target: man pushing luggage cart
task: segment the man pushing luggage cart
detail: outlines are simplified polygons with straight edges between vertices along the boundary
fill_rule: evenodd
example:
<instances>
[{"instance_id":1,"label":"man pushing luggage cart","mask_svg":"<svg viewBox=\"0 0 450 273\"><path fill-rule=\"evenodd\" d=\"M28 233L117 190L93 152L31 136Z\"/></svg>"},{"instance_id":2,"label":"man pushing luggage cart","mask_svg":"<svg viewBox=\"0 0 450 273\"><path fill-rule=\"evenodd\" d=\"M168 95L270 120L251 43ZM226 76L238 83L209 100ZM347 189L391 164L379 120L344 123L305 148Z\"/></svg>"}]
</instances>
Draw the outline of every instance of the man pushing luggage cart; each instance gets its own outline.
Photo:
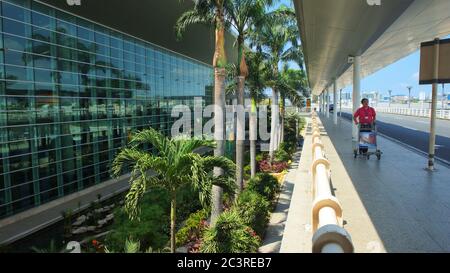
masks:
<instances>
[{"instance_id":1,"label":"man pushing luggage cart","mask_svg":"<svg viewBox=\"0 0 450 273\"><path fill-rule=\"evenodd\" d=\"M358 155L367 157L369 160L371 155L376 155L379 161L381 158L381 152L377 146L377 138L376 117L376 113L375 109L369 106L369 100L365 98L361 102L363 106L356 111L353 116L354 124L358 125L359 133L359 137L358 146L354 150L354 157L356 158Z\"/></svg>"}]
</instances>

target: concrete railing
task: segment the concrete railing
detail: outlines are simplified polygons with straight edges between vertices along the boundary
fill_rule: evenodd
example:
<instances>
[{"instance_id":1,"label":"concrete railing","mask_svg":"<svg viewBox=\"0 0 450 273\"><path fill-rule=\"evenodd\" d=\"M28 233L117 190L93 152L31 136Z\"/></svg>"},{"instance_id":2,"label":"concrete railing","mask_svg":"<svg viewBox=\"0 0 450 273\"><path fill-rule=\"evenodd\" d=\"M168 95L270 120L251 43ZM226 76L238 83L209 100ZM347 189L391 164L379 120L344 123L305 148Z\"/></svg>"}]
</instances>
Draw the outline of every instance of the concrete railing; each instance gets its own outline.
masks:
<instances>
[{"instance_id":1,"label":"concrete railing","mask_svg":"<svg viewBox=\"0 0 450 273\"><path fill-rule=\"evenodd\" d=\"M428 119L431 115L431 111L430 109L408 108L401 108L375 107L375 108L377 112L395 114L412 116L423 117L428 117ZM436 117L442 119L450 119L450 110L437 110L436 113Z\"/></svg>"},{"instance_id":2,"label":"concrete railing","mask_svg":"<svg viewBox=\"0 0 450 273\"><path fill-rule=\"evenodd\" d=\"M312 118L312 127L313 131L312 142L313 161L312 165L313 187L313 197L314 199L312 209L312 226L314 234L312 239L313 243L312 250L313 253L352 253L354 249L351 239L351 237L343 227L343 211L341 205L335 196L333 196L330 185L331 172L330 171L330 163L326 158L324 152L324 146L321 140L321 135L317 118L317 114L313 111Z\"/></svg>"}]
</instances>

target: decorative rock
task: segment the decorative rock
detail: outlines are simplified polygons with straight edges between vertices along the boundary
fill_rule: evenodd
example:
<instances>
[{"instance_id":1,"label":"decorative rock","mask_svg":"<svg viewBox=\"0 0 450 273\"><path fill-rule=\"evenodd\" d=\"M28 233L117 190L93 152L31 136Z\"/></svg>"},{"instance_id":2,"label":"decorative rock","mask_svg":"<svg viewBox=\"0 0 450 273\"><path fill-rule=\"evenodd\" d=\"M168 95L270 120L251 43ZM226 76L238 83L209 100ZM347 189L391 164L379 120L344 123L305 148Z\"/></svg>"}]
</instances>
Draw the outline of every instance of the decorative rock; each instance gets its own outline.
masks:
<instances>
[{"instance_id":1,"label":"decorative rock","mask_svg":"<svg viewBox=\"0 0 450 273\"><path fill-rule=\"evenodd\" d=\"M72 224L75 226L81 226L87 219L88 218L84 215L83 215L79 217L78 217L76 221Z\"/></svg>"},{"instance_id":2,"label":"decorative rock","mask_svg":"<svg viewBox=\"0 0 450 273\"><path fill-rule=\"evenodd\" d=\"M96 209L95 212L98 213L102 213L103 212L103 208L98 208L100 209Z\"/></svg>"},{"instance_id":3,"label":"decorative rock","mask_svg":"<svg viewBox=\"0 0 450 273\"><path fill-rule=\"evenodd\" d=\"M106 220L109 221L113 219L114 219L114 214L109 214L106 216Z\"/></svg>"},{"instance_id":4,"label":"decorative rock","mask_svg":"<svg viewBox=\"0 0 450 273\"><path fill-rule=\"evenodd\" d=\"M104 220L100 220L98 221L98 225L104 226L103 225L107 224L108 220L106 219L102 219Z\"/></svg>"},{"instance_id":5,"label":"decorative rock","mask_svg":"<svg viewBox=\"0 0 450 273\"><path fill-rule=\"evenodd\" d=\"M81 248L80 243L75 241L72 241L68 243L66 247L66 250L70 252L68 253L81 253Z\"/></svg>"},{"instance_id":6,"label":"decorative rock","mask_svg":"<svg viewBox=\"0 0 450 273\"><path fill-rule=\"evenodd\" d=\"M96 230L96 227L94 226L89 226L88 228L87 226L87 231L92 232Z\"/></svg>"},{"instance_id":7,"label":"decorative rock","mask_svg":"<svg viewBox=\"0 0 450 273\"><path fill-rule=\"evenodd\" d=\"M72 235L73 233L74 235L86 233L88 230L86 227L81 227L72 231Z\"/></svg>"},{"instance_id":8,"label":"decorative rock","mask_svg":"<svg viewBox=\"0 0 450 273\"><path fill-rule=\"evenodd\" d=\"M176 249L176 253L188 253L188 248L183 246L184 247L180 247Z\"/></svg>"}]
</instances>

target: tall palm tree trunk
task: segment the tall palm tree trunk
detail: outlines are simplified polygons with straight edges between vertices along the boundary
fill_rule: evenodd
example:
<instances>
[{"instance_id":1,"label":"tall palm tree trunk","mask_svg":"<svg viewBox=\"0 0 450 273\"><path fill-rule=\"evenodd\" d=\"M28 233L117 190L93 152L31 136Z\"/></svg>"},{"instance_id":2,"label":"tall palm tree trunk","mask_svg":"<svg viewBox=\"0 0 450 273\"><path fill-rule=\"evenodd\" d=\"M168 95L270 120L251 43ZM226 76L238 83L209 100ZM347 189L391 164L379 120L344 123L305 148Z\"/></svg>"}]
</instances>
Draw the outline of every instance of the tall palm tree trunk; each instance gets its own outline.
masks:
<instances>
[{"instance_id":1,"label":"tall palm tree trunk","mask_svg":"<svg viewBox=\"0 0 450 273\"><path fill-rule=\"evenodd\" d=\"M176 225L175 227L176 219L176 191L172 191L171 196L171 211L170 215L171 219L170 238L171 244L171 252L174 253L176 252Z\"/></svg>"},{"instance_id":2,"label":"tall palm tree trunk","mask_svg":"<svg viewBox=\"0 0 450 273\"><path fill-rule=\"evenodd\" d=\"M241 33L238 37L238 58L239 68L238 85L238 89L236 93L237 97L237 103L238 107L237 120L236 157L236 180L237 188L236 197L243 189L243 175L244 163L245 141L245 117L244 100L244 96L245 80L248 75L248 70L245 58L244 45L244 37Z\"/></svg>"},{"instance_id":3,"label":"tall palm tree trunk","mask_svg":"<svg viewBox=\"0 0 450 273\"><path fill-rule=\"evenodd\" d=\"M271 118L271 138L269 152L270 161L272 164L274 157L274 152L277 148L277 127L279 122L278 119L279 108L278 99L278 93L275 88L273 88L272 97Z\"/></svg>"},{"instance_id":4,"label":"tall palm tree trunk","mask_svg":"<svg viewBox=\"0 0 450 273\"><path fill-rule=\"evenodd\" d=\"M281 120L280 137L279 142L280 144L284 142L284 132L285 124L286 106L286 100L285 96L282 95L281 98L281 112L280 110L281 116Z\"/></svg>"},{"instance_id":5,"label":"tall palm tree trunk","mask_svg":"<svg viewBox=\"0 0 450 273\"><path fill-rule=\"evenodd\" d=\"M237 102L237 124L236 147L236 183L237 187L236 196L242 191L243 187L243 170L244 164L245 126L245 122L244 99L244 93L245 77L239 75L238 79Z\"/></svg>"},{"instance_id":6,"label":"tall palm tree trunk","mask_svg":"<svg viewBox=\"0 0 450 273\"><path fill-rule=\"evenodd\" d=\"M251 174L251 178L255 177L256 173L256 150L257 128L257 109L256 102L255 98L251 98L251 109L249 122L250 142L250 154Z\"/></svg>"},{"instance_id":7,"label":"tall palm tree trunk","mask_svg":"<svg viewBox=\"0 0 450 273\"><path fill-rule=\"evenodd\" d=\"M217 145L214 151L215 156L224 156L224 135L225 99L225 86L226 68L225 39L225 23L223 9L223 0L217 0L216 3L217 8L215 12L216 16L215 45L215 51L213 61L214 72L215 76L214 91L214 101L215 107L214 122L215 126L214 133L214 138ZM223 210L222 201L223 188L213 185L212 190L212 201L211 222L211 226L215 226L217 219ZM215 167L213 172L216 177L224 175L223 169Z\"/></svg>"},{"instance_id":8,"label":"tall palm tree trunk","mask_svg":"<svg viewBox=\"0 0 450 273\"><path fill-rule=\"evenodd\" d=\"M225 79L226 73L224 68L215 68L215 92L214 96L215 108L214 121L215 127L214 138L217 144L217 145L214 151L215 156L224 156L224 143L225 145L224 136L225 96ZM218 217L223 211L222 204L222 196L223 190L221 187L213 185L212 192L212 200L211 225L214 226ZM214 176L218 177L223 175L223 169L216 167L214 169Z\"/></svg>"}]
</instances>

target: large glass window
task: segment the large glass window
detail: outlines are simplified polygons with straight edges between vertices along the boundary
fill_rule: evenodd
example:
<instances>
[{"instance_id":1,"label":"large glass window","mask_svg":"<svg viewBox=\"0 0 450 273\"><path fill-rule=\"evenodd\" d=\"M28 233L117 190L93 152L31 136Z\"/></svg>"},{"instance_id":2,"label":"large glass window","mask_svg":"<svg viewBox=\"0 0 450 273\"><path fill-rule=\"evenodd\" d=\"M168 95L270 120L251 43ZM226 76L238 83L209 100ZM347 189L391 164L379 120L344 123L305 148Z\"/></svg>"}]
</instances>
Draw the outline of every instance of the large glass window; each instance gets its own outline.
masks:
<instances>
[{"instance_id":1,"label":"large glass window","mask_svg":"<svg viewBox=\"0 0 450 273\"><path fill-rule=\"evenodd\" d=\"M1 114L7 125L7 140L1 144L2 153L0 159L0 219L6 215L5 192L11 193L12 201L10 207L13 214L60 197L61 192L66 195L110 179L109 170L113 156L128 142L133 131L140 130L151 126L168 135L173 120L170 116L171 107L183 101L190 105L194 97L205 96L206 84L212 85L212 68L118 32L30 0L1 0L4 51L0 51L4 60L1 84L6 110ZM5 158L10 166L7 172L2 169ZM9 188L5 188L5 181L11 181Z\"/></svg>"}]
</instances>

